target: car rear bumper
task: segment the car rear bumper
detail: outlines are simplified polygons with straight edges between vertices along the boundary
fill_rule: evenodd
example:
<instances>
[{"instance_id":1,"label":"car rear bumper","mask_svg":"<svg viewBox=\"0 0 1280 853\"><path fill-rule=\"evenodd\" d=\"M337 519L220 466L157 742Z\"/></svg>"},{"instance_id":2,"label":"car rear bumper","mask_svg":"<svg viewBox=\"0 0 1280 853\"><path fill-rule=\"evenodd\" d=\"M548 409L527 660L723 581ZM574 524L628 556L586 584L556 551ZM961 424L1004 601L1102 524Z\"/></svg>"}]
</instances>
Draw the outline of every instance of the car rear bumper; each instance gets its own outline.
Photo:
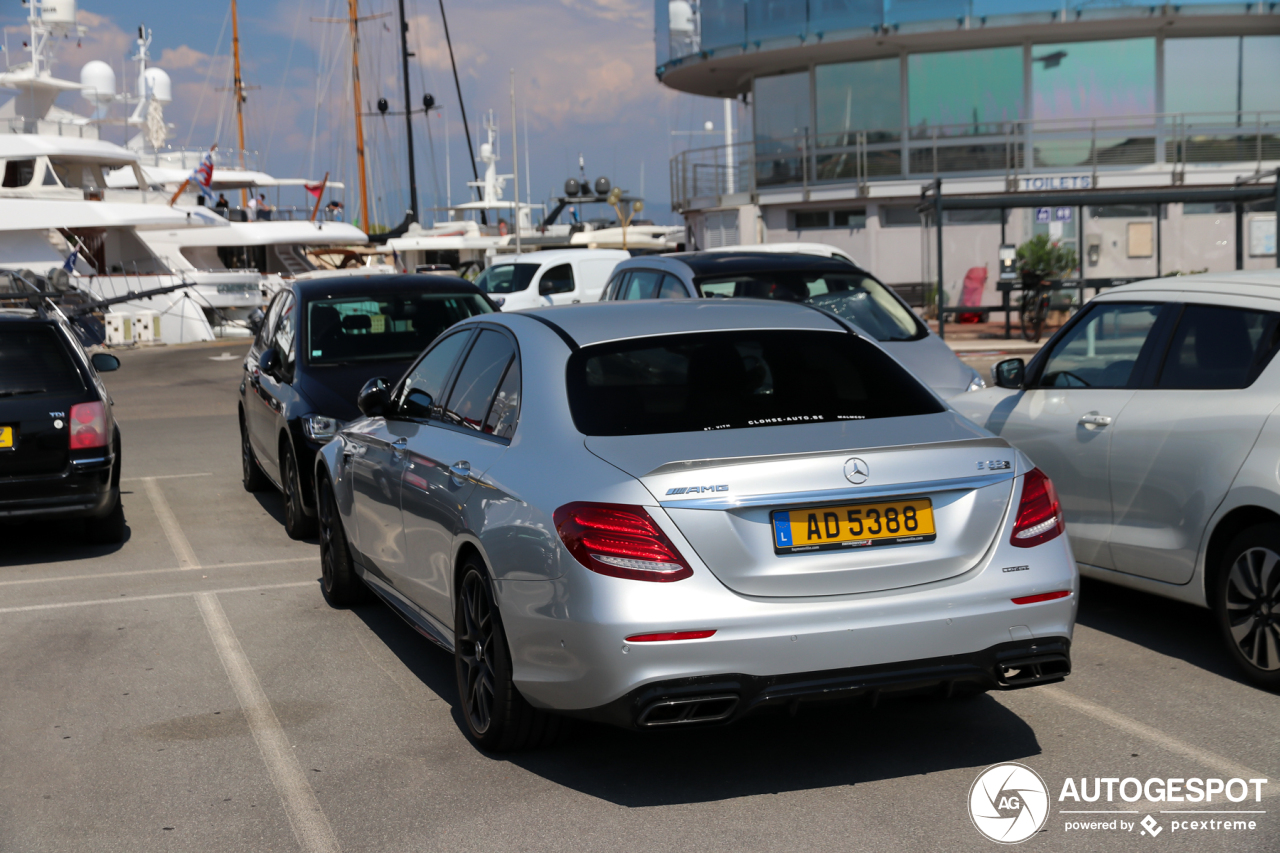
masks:
<instances>
[{"instance_id":1,"label":"car rear bumper","mask_svg":"<svg viewBox=\"0 0 1280 853\"><path fill-rule=\"evenodd\" d=\"M802 702L847 700L864 697L874 705L883 695L920 694L947 697L967 691L996 689L1009 690L1062 681L1071 671L1069 638L1055 637L1036 640L1003 643L975 652L888 664L774 676L755 676L739 673L676 679L648 684L604 706L568 712L574 716L633 729L650 729L732 722L767 705L795 706Z\"/></svg>"},{"instance_id":2,"label":"car rear bumper","mask_svg":"<svg viewBox=\"0 0 1280 853\"><path fill-rule=\"evenodd\" d=\"M113 453L73 460L66 471L53 475L18 477L0 479L0 521L12 521L103 516L112 511L119 496L118 480L113 476L116 457Z\"/></svg>"},{"instance_id":3,"label":"car rear bumper","mask_svg":"<svg viewBox=\"0 0 1280 853\"><path fill-rule=\"evenodd\" d=\"M995 656L1010 648L1022 654L1043 643L1070 641L1076 616L1078 575L1066 535L1033 548L1015 549L1001 541L982 565L960 576L928 584L856 595L800 598L757 598L733 593L698 565L693 576L676 583L652 584L605 577L575 566L555 581L495 581L495 587L513 659L513 678L519 690L535 707L590 714L620 701L627 711L601 712L628 726L639 720L629 702L655 685L660 692L674 685L737 684L730 690L744 707L776 701L778 685L854 677L854 687L815 687L816 692L864 692L878 688L857 686L866 675L889 672L888 681L914 687L969 681L992 688L1001 688ZM704 639L648 642L629 640L640 633L715 630ZM1068 596L1018 605L1014 599L1060 591Z\"/></svg>"}]
</instances>

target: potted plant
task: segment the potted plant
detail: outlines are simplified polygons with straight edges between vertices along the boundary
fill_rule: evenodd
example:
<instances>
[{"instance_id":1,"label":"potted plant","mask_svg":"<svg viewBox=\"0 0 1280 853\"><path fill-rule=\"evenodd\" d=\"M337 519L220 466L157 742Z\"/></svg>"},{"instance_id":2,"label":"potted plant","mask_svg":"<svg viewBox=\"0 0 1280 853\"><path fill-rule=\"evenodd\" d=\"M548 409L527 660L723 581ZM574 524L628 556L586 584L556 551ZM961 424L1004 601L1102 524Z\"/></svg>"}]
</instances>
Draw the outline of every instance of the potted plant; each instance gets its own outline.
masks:
<instances>
[{"instance_id":1,"label":"potted plant","mask_svg":"<svg viewBox=\"0 0 1280 853\"><path fill-rule=\"evenodd\" d=\"M1078 261L1076 253L1073 249L1065 248L1050 240L1047 234L1039 234L1019 246L1016 252L1023 286L1027 288L1034 287L1047 279L1059 278L1077 267Z\"/></svg>"}]
</instances>

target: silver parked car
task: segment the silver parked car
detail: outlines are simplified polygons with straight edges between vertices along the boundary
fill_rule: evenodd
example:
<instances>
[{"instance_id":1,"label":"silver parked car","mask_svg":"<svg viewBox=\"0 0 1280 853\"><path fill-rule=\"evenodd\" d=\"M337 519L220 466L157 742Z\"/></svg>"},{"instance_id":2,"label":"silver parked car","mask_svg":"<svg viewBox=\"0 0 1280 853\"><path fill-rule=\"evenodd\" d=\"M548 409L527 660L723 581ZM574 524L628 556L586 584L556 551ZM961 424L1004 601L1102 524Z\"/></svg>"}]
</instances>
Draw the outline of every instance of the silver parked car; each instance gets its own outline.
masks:
<instances>
[{"instance_id":1,"label":"silver parked car","mask_svg":"<svg viewBox=\"0 0 1280 853\"><path fill-rule=\"evenodd\" d=\"M1055 682L1068 674L1077 577L1052 485L1023 455L949 409L878 346L836 318L802 305L772 305L756 300L686 300L562 307L464 320L442 335L396 385L371 380L358 401L364 414L322 450L316 465L324 592L332 604L350 603L368 586L423 634L454 653L463 714L474 741L486 748L518 748L554 733L559 712L639 728L692 725L735 719L764 704L912 690L945 694Z\"/></svg>"},{"instance_id":2,"label":"silver parked car","mask_svg":"<svg viewBox=\"0 0 1280 853\"><path fill-rule=\"evenodd\" d=\"M953 401L960 412L1011 441L1052 477L1060 495L1075 556L1086 575L1214 609L1231 656L1257 684L1280 689L1280 485L1276 466L1280 455L1280 367L1271 362L1280 344L1280 273L1272 271L1164 278L1120 286L1097 298L1055 336L1027 366L1019 358L998 363L992 370L997 387Z\"/></svg>"},{"instance_id":3,"label":"silver parked car","mask_svg":"<svg viewBox=\"0 0 1280 853\"><path fill-rule=\"evenodd\" d=\"M600 301L734 297L805 303L835 315L859 327L945 399L986 387L984 379L955 355L893 290L843 256L817 256L811 251L778 252L750 246L632 258L617 265Z\"/></svg>"}]
</instances>

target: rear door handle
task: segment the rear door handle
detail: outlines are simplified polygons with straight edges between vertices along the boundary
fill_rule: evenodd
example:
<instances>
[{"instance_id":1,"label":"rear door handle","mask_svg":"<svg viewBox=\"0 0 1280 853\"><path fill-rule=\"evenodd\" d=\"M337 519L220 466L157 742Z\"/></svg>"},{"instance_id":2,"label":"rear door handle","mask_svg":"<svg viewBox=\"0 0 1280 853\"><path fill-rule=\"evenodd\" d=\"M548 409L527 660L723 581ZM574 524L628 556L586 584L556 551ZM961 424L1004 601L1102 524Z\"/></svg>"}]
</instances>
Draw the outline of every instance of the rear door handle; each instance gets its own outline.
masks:
<instances>
[{"instance_id":1,"label":"rear door handle","mask_svg":"<svg viewBox=\"0 0 1280 853\"><path fill-rule=\"evenodd\" d=\"M403 454L407 447L407 437L401 436L392 442L392 448L394 453L398 456Z\"/></svg>"},{"instance_id":2,"label":"rear door handle","mask_svg":"<svg viewBox=\"0 0 1280 853\"><path fill-rule=\"evenodd\" d=\"M471 476L471 470L469 462L465 460L460 460L452 465L449 470L451 477L459 486Z\"/></svg>"},{"instance_id":3,"label":"rear door handle","mask_svg":"<svg viewBox=\"0 0 1280 853\"><path fill-rule=\"evenodd\" d=\"M1112 417L1101 415L1095 413L1092 413L1081 416L1078 423L1082 425L1101 426L1109 426L1112 422Z\"/></svg>"}]
</instances>

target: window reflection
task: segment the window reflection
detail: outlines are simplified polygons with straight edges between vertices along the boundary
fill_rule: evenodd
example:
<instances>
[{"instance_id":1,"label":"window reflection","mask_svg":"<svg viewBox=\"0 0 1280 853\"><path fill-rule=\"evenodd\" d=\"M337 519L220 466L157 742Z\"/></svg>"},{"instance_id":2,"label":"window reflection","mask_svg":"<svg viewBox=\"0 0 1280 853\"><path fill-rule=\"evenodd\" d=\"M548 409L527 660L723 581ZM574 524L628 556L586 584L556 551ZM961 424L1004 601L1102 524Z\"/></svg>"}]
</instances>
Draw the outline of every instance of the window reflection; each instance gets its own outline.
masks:
<instances>
[{"instance_id":1,"label":"window reflection","mask_svg":"<svg viewBox=\"0 0 1280 853\"><path fill-rule=\"evenodd\" d=\"M996 134L1003 132L1001 124L1022 119L1024 98L1021 47L1005 47L991 49L910 55L908 62L909 114L913 138L926 138L936 131L945 136Z\"/></svg>"},{"instance_id":2,"label":"window reflection","mask_svg":"<svg viewBox=\"0 0 1280 853\"><path fill-rule=\"evenodd\" d=\"M1034 119L1089 119L1097 117L1125 117L1148 116L1155 113L1155 40L1150 38L1095 42L1080 42L1032 46L1031 66Z\"/></svg>"},{"instance_id":3,"label":"window reflection","mask_svg":"<svg viewBox=\"0 0 1280 853\"><path fill-rule=\"evenodd\" d=\"M901 96L900 59L894 58L818 66L815 72L817 146L844 146L853 144L852 132L868 131L868 143L890 141L899 138L901 123Z\"/></svg>"}]
</instances>

